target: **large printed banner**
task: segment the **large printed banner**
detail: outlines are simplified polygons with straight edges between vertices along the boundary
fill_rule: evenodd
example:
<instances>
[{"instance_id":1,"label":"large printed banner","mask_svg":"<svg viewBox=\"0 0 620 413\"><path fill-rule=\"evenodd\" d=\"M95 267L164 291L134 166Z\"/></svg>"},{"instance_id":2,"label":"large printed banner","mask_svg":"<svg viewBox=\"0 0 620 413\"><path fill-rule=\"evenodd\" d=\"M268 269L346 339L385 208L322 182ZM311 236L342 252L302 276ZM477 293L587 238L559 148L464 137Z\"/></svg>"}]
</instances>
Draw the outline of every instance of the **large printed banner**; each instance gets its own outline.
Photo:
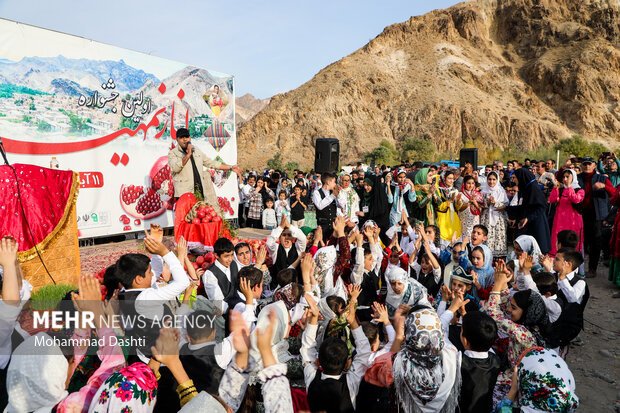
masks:
<instances>
[{"instance_id":1,"label":"large printed banner","mask_svg":"<svg viewBox=\"0 0 620 413\"><path fill-rule=\"evenodd\" d=\"M176 128L187 127L192 135L192 143L210 157L232 165L237 163L237 151L234 109L234 80L232 76L48 30L0 19L0 134L10 162L73 170L80 173L81 188L77 204L78 228L82 238L139 231L153 223L168 227L173 226L173 187L166 154L176 145ZM226 219L237 216L238 194L236 176L228 171L211 171L218 196L223 203L230 203L233 211L225 214Z\"/></svg>"}]
</instances>

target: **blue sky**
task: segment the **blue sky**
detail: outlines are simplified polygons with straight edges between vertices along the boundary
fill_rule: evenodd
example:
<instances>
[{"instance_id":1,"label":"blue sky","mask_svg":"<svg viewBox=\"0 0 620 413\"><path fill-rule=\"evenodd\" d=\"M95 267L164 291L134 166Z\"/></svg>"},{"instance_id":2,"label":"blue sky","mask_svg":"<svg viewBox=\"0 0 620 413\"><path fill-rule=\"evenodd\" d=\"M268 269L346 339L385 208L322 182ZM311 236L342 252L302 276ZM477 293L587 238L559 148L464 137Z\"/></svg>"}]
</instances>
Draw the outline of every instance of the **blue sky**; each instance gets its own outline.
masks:
<instances>
[{"instance_id":1,"label":"blue sky","mask_svg":"<svg viewBox=\"0 0 620 413\"><path fill-rule=\"evenodd\" d=\"M105 2L66 0L0 0L0 17L67 33L225 73L233 74L236 79L237 96L247 93L264 98L296 88L308 80L324 67L361 47L381 32L387 26L438 8L445 8L459 2L452 0L438 0L431 2L407 0L377 2L364 0L261 1L163 0L109 0Z\"/></svg>"}]
</instances>

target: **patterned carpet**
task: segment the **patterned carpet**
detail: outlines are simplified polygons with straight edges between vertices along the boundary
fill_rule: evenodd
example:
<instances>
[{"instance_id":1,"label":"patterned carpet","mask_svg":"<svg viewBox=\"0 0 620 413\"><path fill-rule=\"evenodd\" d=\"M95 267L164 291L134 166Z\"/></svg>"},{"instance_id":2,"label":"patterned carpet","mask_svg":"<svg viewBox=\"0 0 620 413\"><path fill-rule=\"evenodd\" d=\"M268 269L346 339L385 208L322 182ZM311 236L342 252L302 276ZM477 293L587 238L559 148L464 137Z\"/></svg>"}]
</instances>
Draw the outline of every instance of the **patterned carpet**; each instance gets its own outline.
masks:
<instances>
[{"instance_id":1,"label":"patterned carpet","mask_svg":"<svg viewBox=\"0 0 620 413\"><path fill-rule=\"evenodd\" d=\"M136 239L119 242L85 247L80 248L81 269L83 274L93 275L105 269L110 265L114 264L123 254L130 253L146 253L141 239ZM262 239L268 236L271 231L259 229L244 228L239 231L239 237L251 239ZM170 250L174 245L174 236L164 236L164 243Z\"/></svg>"},{"instance_id":2,"label":"patterned carpet","mask_svg":"<svg viewBox=\"0 0 620 413\"><path fill-rule=\"evenodd\" d=\"M143 246L142 240L128 240L128 241L83 247L80 248L81 269L83 274L92 275L96 274L102 270L115 263L123 254L130 253L141 253L145 254L146 252ZM164 244L171 248L173 244L173 236L168 236L164 238Z\"/></svg>"}]
</instances>

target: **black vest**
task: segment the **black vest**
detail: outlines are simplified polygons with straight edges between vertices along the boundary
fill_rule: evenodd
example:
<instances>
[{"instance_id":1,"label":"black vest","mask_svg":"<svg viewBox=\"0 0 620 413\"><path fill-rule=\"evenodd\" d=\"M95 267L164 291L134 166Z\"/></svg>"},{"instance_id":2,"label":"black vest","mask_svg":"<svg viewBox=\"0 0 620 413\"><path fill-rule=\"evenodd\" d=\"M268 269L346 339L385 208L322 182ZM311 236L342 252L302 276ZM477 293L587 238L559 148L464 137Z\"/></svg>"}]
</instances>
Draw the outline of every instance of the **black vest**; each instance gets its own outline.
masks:
<instances>
[{"instance_id":1,"label":"black vest","mask_svg":"<svg viewBox=\"0 0 620 413\"><path fill-rule=\"evenodd\" d=\"M198 392L205 391L211 394L218 394L218 390L224 371L217 363L215 356L215 345L211 344L195 350L190 350L187 343L180 350L180 359L190 379L192 379Z\"/></svg>"},{"instance_id":2,"label":"black vest","mask_svg":"<svg viewBox=\"0 0 620 413\"><path fill-rule=\"evenodd\" d=\"M228 302L231 299L237 296L236 292L237 290L237 272L238 274L237 264L233 261L230 266L231 280L229 281L225 273L217 267L215 263L210 266L208 270L212 272L218 281L218 285L220 288L224 297L224 301Z\"/></svg>"},{"instance_id":3,"label":"black vest","mask_svg":"<svg viewBox=\"0 0 620 413\"><path fill-rule=\"evenodd\" d=\"M316 218L319 225L325 224L329 224L333 223L336 217L337 210L337 206L335 201L334 201L320 211L317 207L316 210ZM322 187L318 191L318 192L322 200L327 196L326 195Z\"/></svg>"},{"instance_id":4,"label":"black vest","mask_svg":"<svg viewBox=\"0 0 620 413\"><path fill-rule=\"evenodd\" d=\"M589 288L586 281L582 279L578 274L574 274L572 278L568 280L570 285L573 287L580 281L583 280L586 284L583 297L580 304L582 311L585 311L586 304L590 297ZM568 303L568 301L562 290L559 287L557 293L558 301L563 309Z\"/></svg>"},{"instance_id":5,"label":"black vest","mask_svg":"<svg viewBox=\"0 0 620 413\"><path fill-rule=\"evenodd\" d=\"M461 366L462 384L461 393L459 402L460 412L465 413L490 412L493 408L493 391L499 373L501 369L500 357L490 352L488 357L484 359L479 359L471 358L463 353Z\"/></svg>"},{"instance_id":6,"label":"black vest","mask_svg":"<svg viewBox=\"0 0 620 413\"><path fill-rule=\"evenodd\" d=\"M316 376L308 388L307 400L311 411L316 412L324 411L327 413L354 413L355 411L352 404L346 377L345 373L337 380L329 378L324 380L321 379L322 373L318 370Z\"/></svg>"},{"instance_id":7,"label":"black vest","mask_svg":"<svg viewBox=\"0 0 620 413\"><path fill-rule=\"evenodd\" d=\"M285 248L280 244L278 247L275 261L272 266L270 270L272 277L272 286L277 285L276 276L278 273L280 271L287 268L296 261L299 255L296 248L295 243L293 243L287 255ZM299 280L293 280L296 282Z\"/></svg>"},{"instance_id":8,"label":"black vest","mask_svg":"<svg viewBox=\"0 0 620 413\"><path fill-rule=\"evenodd\" d=\"M363 279L361 285L362 290L358 298L358 306L371 306L374 302L379 300L379 297L377 293L379 289L379 279L374 271L364 272Z\"/></svg>"},{"instance_id":9,"label":"black vest","mask_svg":"<svg viewBox=\"0 0 620 413\"><path fill-rule=\"evenodd\" d=\"M361 379L360 386L356 400L356 412L361 413L384 413L389 411L390 405L390 389L386 387L382 387L368 383L365 379Z\"/></svg>"},{"instance_id":10,"label":"black vest","mask_svg":"<svg viewBox=\"0 0 620 413\"><path fill-rule=\"evenodd\" d=\"M148 358L151 354L151 346L154 346L159 334L159 330L156 326L161 324L163 320L154 320L145 316L139 315L135 307L135 301L142 291L140 290L129 290L125 291L121 291L118 296L121 315L127 318L131 324L123 326L126 336L135 338L137 343L142 343L129 351L141 350L139 351ZM162 302L163 312L163 317L168 317L174 314L169 302Z\"/></svg>"}]
</instances>

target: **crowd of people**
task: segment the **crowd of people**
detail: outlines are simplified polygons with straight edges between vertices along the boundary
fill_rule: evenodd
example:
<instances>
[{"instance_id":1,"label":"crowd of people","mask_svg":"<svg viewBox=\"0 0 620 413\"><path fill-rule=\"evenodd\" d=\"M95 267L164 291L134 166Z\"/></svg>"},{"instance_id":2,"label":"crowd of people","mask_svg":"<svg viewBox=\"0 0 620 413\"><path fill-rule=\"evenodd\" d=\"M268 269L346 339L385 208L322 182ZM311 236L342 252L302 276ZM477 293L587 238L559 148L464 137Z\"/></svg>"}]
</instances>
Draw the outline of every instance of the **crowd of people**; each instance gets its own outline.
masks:
<instances>
[{"instance_id":1,"label":"crowd of people","mask_svg":"<svg viewBox=\"0 0 620 413\"><path fill-rule=\"evenodd\" d=\"M3 269L0 308L0 408L8 412L258 412L572 412L579 406L575 380L565 360L572 341L578 339L589 294L586 278L595 276L601 255L613 283L620 286L620 242L615 217L620 201L620 163L614 154L602 154L599 160L572 157L557 169L553 161L495 162L479 171L468 164L460 168L420 163L367 168L360 164L341 174L271 171L240 174L240 225L270 230L266 245L255 251L249 244L220 237L213 246L215 262L204 271L189 261L187 244L181 237L172 252L164 244L162 230L153 225L143 241L147 254L125 254L96 277L81 276L78 288L63 299L58 308L94 314L95 327L41 331L30 335L19 314L28 307L32 286L21 276L15 240L5 236L0 243L0 265ZM128 324L112 327L105 322L120 314L153 320L173 316L182 323L150 329ZM115 336L137 339L127 346L109 339L90 346L64 346L61 338L111 338ZM42 337L57 340L38 348ZM316 226L310 224L309 215L316 217Z\"/></svg>"}]
</instances>

